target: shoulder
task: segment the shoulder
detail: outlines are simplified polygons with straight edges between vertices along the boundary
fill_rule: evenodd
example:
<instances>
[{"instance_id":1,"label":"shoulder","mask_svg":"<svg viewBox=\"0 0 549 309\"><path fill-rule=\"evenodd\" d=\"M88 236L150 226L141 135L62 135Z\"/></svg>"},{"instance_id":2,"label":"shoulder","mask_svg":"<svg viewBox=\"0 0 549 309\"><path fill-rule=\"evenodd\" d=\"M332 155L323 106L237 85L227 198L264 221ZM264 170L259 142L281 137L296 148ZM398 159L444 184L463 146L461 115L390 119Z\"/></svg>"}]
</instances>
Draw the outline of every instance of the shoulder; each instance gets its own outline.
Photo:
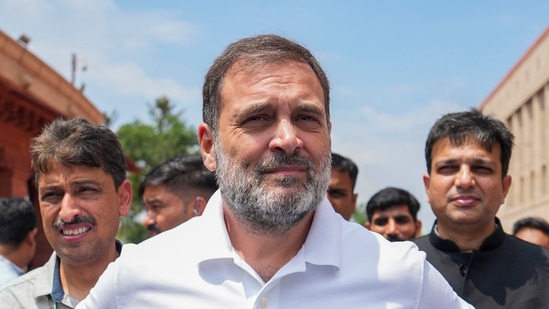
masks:
<instances>
[{"instance_id":1,"label":"shoulder","mask_svg":"<svg viewBox=\"0 0 549 309\"><path fill-rule=\"evenodd\" d=\"M358 224L349 223L344 229L343 237L344 247L344 254L352 255L357 254L365 265L375 266L381 269L385 269L390 272L397 271L403 271L407 268L416 268L417 271L422 271L424 260L425 262L425 253L421 252L415 244L409 241L394 242L390 242L381 235L370 231Z\"/></svg>"},{"instance_id":2,"label":"shoulder","mask_svg":"<svg viewBox=\"0 0 549 309\"><path fill-rule=\"evenodd\" d=\"M53 274L48 267L44 265L24 274L0 287L0 299L4 302L12 304L17 304L25 299L28 301L40 296L49 294L51 291L51 283L53 280Z\"/></svg>"},{"instance_id":3,"label":"shoulder","mask_svg":"<svg viewBox=\"0 0 549 309\"><path fill-rule=\"evenodd\" d=\"M138 244L125 243L122 248L120 257L113 263L125 267L144 266L140 264L148 264L152 261L156 261L154 264L175 262L184 256L188 258L198 251L206 242L204 232L199 223L198 216L168 231L161 233Z\"/></svg>"},{"instance_id":4,"label":"shoulder","mask_svg":"<svg viewBox=\"0 0 549 309\"><path fill-rule=\"evenodd\" d=\"M544 263L549 265L549 249L530 243L511 235L506 234L503 245L504 249L510 253L516 256L524 256L528 260L533 261L533 260Z\"/></svg>"},{"instance_id":5,"label":"shoulder","mask_svg":"<svg viewBox=\"0 0 549 309\"><path fill-rule=\"evenodd\" d=\"M427 234L412 240L413 244L414 242L420 250L425 251L430 249L433 247L431 243L430 236L430 234Z\"/></svg>"}]
</instances>

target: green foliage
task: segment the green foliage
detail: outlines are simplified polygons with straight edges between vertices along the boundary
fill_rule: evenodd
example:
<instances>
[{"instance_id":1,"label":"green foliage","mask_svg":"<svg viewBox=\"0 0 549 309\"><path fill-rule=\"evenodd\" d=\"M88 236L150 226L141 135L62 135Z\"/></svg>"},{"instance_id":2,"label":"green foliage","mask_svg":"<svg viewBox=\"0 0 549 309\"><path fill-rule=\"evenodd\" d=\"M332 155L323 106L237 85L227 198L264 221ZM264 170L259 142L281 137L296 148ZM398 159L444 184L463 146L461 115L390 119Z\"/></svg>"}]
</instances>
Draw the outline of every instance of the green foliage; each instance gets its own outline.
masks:
<instances>
[{"instance_id":1,"label":"green foliage","mask_svg":"<svg viewBox=\"0 0 549 309\"><path fill-rule=\"evenodd\" d=\"M187 127L185 123L180 119L182 112L174 113L173 107L165 96L158 99L153 107L149 106L149 113L154 123L153 125L147 124L137 120L132 123L121 126L117 132L119 138L126 154L133 158L144 174L150 171L156 165L176 155L181 154L198 153L197 142L196 129Z\"/></svg>"},{"instance_id":2,"label":"green foliage","mask_svg":"<svg viewBox=\"0 0 549 309\"><path fill-rule=\"evenodd\" d=\"M366 208L366 203L360 203L357 207L355 211L352 215L350 221L356 222L363 226L365 225L363 224L367 221Z\"/></svg>"},{"instance_id":3,"label":"green foliage","mask_svg":"<svg viewBox=\"0 0 549 309\"><path fill-rule=\"evenodd\" d=\"M152 124L148 124L139 120L123 125L118 129L117 134L124 150L126 155L132 159L140 169L140 173L129 176L134 192L132 205L130 214L122 220L121 227L117 236L125 242L137 243L148 237L148 233L140 222L136 222L136 217L145 210L138 196L137 192L141 179L157 165L176 155L183 154L198 154L198 142L195 128L189 127L181 120L182 112L174 112L174 107L167 97L161 97L156 100L154 106L149 106L149 114L152 120Z\"/></svg>"}]
</instances>

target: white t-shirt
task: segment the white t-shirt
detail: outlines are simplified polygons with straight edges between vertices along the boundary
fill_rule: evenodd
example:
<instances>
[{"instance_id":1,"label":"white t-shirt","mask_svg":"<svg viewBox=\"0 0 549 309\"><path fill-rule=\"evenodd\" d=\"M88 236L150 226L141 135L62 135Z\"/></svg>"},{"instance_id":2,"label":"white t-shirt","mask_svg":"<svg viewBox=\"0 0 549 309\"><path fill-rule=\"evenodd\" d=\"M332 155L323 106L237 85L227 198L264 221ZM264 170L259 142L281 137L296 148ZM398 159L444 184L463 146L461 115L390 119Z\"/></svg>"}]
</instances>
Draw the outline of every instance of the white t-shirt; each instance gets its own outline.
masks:
<instances>
[{"instance_id":1,"label":"white t-shirt","mask_svg":"<svg viewBox=\"0 0 549 309\"><path fill-rule=\"evenodd\" d=\"M336 214L326 198L318 207L307 239L300 251L265 284L259 275L233 251L224 223L219 190L211 198L203 215L137 245L127 244L118 259L109 266L89 295L77 308L241 308L402 308L473 308L457 296L436 269L426 262L424 254L411 242L390 243L381 236L370 232L360 225L346 221Z\"/></svg>"}]
</instances>

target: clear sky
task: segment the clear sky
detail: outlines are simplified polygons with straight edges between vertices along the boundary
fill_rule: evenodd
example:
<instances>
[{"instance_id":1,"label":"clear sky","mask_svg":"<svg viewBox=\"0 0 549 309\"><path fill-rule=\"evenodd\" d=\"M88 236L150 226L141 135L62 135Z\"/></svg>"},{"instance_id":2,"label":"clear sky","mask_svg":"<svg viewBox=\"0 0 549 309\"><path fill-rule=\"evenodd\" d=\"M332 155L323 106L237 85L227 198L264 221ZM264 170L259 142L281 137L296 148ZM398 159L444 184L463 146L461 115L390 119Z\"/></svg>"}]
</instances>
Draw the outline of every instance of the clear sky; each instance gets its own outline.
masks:
<instances>
[{"instance_id":1,"label":"clear sky","mask_svg":"<svg viewBox=\"0 0 549 309\"><path fill-rule=\"evenodd\" d=\"M308 1L298 0L262 1L28 0L0 0L0 29L16 40L23 33L31 38L28 48L67 79L71 77L71 53L78 54L77 87L85 82L85 95L103 112L119 114L113 129L137 119L149 122L148 105L163 94L170 98L187 123L195 127L201 122L201 88L204 75L216 56L230 43L242 37L265 33L276 33L300 42L313 52L324 67L331 81L332 150L355 160L359 167L358 200L363 204L376 191L387 186L399 186L412 192L423 204L419 215L424 222L424 233L430 230L433 219L423 187L422 176L426 169L423 156L424 141L430 126L444 113L464 110L480 104L549 25L549 0L515 1L503 0L469 1L357 1ZM86 71L81 70L83 63L88 67Z\"/></svg>"}]
</instances>

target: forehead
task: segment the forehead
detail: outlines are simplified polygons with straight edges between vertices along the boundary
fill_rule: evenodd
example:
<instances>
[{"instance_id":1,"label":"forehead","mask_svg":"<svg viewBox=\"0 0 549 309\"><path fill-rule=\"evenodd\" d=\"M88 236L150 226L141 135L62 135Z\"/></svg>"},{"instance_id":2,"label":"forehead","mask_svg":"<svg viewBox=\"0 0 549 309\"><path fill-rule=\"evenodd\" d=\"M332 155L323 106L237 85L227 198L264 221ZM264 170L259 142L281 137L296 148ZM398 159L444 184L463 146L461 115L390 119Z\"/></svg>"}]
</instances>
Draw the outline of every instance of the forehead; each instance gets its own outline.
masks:
<instances>
[{"instance_id":1,"label":"forehead","mask_svg":"<svg viewBox=\"0 0 549 309\"><path fill-rule=\"evenodd\" d=\"M336 167L332 167L331 172L331 182L329 183L344 184L351 184L352 182L351 178L348 172L345 171L340 168Z\"/></svg>"},{"instance_id":2,"label":"forehead","mask_svg":"<svg viewBox=\"0 0 549 309\"><path fill-rule=\"evenodd\" d=\"M261 92L257 88L262 87L265 89L276 90L282 93L290 92L293 88L287 87L298 85L303 87L302 91L310 91L320 98L323 104L325 102L324 93L319 79L311 67L306 63L294 61L286 61L278 63L251 63L243 61L239 61L232 65L226 74L221 87L221 103L225 102L230 98L227 93L234 95L235 93L249 95L254 92Z\"/></svg>"},{"instance_id":3,"label":"forehead","mask_svg":"<svg viewBox=\"0 0 549 309\"><path fill-rule=\"evenodd\" d=\"M432 151L432 157L433 159L438 156L453 156L457 155L464 156L478 156L495 158L499 158L501 148L498 143L493 144L491 147L487 147L479 141L472 139L466 139L462 144L453 143L449 138L445 138L439 140L434 143Z\"/></svg>"},{"instance_id":4,"label":"forehead","mask_svg":"<svg viewBox=\"0 0 549 309\"><path fill-rule=\"evenodd\" d=\"M87 180L96 180L102 182L110 180L114 184L112 177L99 167L92 167L62 164L56 161L49 162L49 168L47 172L39 172L39 186L64 182L71 182Z\"/></svg>"},{"instance_id":5,"label":"forehead","mask_svg":"<svg viewBox=\"0 0 549 309\"><path fill-rule=\"evenodd\" d=\"M409 211L409 209L407 205L403 204L401 205L395 205L383 210L375 210L373 216L374 217L389 217L406 216L411 218L412 217Z\"/></svg>"},{"instance_id":6,"label":"forehead","mask_svg":"<svg viewBox=\"0 0 549 309\"><path fill-rule=\"evenodd\" d=\"M161 184L152 184L146 186L143 193L143 197L148 196L163 195L165 196L170 195L175 195L173 196L177 195L169 189L167 185Z\"/></svg>"}]
</instances>

